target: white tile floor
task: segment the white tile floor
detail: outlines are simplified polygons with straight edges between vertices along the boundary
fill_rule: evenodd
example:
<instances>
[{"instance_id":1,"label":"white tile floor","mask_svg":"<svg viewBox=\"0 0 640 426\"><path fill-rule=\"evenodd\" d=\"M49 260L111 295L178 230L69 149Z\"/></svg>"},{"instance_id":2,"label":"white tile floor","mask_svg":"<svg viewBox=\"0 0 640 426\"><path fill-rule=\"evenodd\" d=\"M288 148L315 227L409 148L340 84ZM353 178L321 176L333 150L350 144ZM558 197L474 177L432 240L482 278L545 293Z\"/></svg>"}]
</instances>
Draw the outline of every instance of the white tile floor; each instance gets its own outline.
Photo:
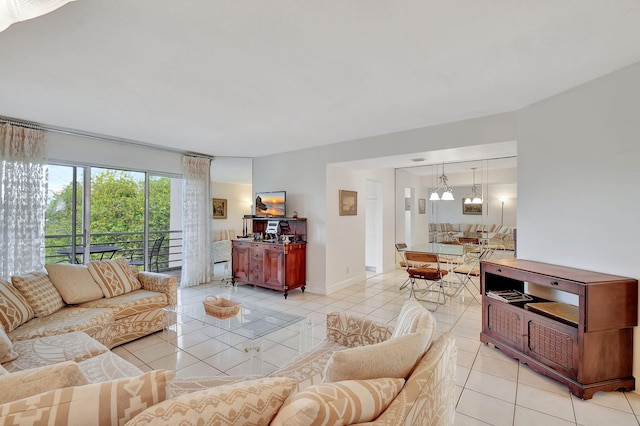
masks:
<instances>
[{"instance_id":1,"label":"white tile floor","mask_svg":"<svg viewBox=\"0 0 640 426\"><path fill-rule=\"evenodd\" d=\"M591 400L583 401L571 395L566 386L536 373L528 367L504 355L497 349L480 343L481 319L481 306L467 293L449 301L435 313L438 333L454 330L458 347L456 425L614 425L640 425L640 396L634 393L598 392ZM281 293L256 287L241 285L235 288L224 288L217 282L179 290L180 304L199 302L207 295L213 294L249 303L261 303L271 308L311 317L313 321L313 340L319 343L325 335L324 321L326 313L332 311L347 311L393 325L408 293L398 291L406 276L404 270L399 269L393 272L370 277L363 282L328 296L322 296L293 290L285 301ZM251 374L248 355L241 350L242 342L228 333L222 333L198 323L185 322L178 325L178 347L165 342L161 332L118 347L113 351L145 370L160 368L175 369L178 376L223 375ZM265 373L272 371L297 355L297 340L290 330L270 336L265 344L264 361Z\"/></svg>"}]
</instances>

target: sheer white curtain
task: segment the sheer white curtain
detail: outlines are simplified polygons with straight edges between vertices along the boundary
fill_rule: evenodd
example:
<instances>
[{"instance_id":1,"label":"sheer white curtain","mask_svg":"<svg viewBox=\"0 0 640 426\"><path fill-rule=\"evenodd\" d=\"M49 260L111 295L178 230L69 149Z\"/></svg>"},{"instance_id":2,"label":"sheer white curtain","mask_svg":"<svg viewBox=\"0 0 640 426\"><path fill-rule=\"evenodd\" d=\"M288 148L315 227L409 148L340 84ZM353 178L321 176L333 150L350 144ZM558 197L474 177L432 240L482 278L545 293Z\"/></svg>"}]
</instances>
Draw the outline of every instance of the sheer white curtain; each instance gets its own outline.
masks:
<instances>
[{"instance_id":1,"label":"sheer white curtain","mask_svg":"<svg viewBox=\"0 0 640 426\"><path fill-rule=\"evenodd\" d=\"M181 281L181 286L185 287L194 286L211 280L211 268L210 264L211 254L211 240L210 231L213 211L210 196L210 160L198 157L183 156L183 261Z\"/></svg>"},{"instance_id":2,"label":"sheer white curtain","mask_svg":"<svg viewBox=\"0 0 640 426\"><path fill-rule=\"evenodd\" d=\"M7 279L12 275L43 269L45 254L44 234L45 230L46 187L44 156L44 132L3 123L0 128L0 276Z\"/></svg>"}]
</instances>

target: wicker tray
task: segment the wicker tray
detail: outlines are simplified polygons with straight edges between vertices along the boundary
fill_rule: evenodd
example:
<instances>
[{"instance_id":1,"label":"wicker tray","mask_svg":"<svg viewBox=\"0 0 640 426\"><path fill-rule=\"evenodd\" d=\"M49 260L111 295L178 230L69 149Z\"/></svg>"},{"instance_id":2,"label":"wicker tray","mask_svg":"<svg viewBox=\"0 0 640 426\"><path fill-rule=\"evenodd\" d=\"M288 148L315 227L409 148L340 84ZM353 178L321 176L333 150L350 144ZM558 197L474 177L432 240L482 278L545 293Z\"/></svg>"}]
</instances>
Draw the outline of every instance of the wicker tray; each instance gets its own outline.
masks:
<instances>
[{"instance_id":1,"label":"wicker tray","mask_svg":"<svg viewBox=\"0 0 640 426\"><path fill-rule=\"evenodd\" d=\"M223 298L210 295L206 297L203 303L206 314L221 319L229 318L237 315L241 307L241 303L236 302Z\"/></svg>"}]
</instances>

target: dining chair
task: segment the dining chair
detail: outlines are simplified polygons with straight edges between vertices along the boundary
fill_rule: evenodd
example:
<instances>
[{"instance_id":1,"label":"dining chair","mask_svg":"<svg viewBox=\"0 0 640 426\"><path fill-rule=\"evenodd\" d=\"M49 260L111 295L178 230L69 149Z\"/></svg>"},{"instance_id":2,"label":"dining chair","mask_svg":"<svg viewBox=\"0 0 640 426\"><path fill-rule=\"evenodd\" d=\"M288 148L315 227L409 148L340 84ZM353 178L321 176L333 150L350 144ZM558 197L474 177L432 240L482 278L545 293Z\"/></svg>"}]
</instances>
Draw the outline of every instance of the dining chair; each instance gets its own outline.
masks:
<instances>
[{"instance_id":1,"label":"dining chair","mask_svg":"<svg viewBox=\"0 0 640 426\"><path fill-rule=\"evenodd\" d=\"M447 275L448 271L441 269L438 254L410 251L405 251L404 253L407 264L406 268L410 285L410 298L413 297L417 300L423 302L435 303L435 307L432 311L436 311L440 306L446 302L446 294L444 290L443 277ZM431 293L436 292L439 296L435 302L429 299L419 298L417 293ZM426 288L420 288L417 280L422 280L426 284ZM413 267L412 264L426 264L430 266Z\"/></svg>"},{"instance_id":2,"label":"dining chair","mask_svg":"<svg viewBox=\"0 0 640 426\"><path fill-rule=\"evenodd\" d=\"M480 291L473 281L473 278L480 278L480 261L484 259L490 252L490 250L484 250L477 256L473 255L475 248L470 246L465 248L465 263L456 267L452 271L458 278L460 281L459 287L452 293L448 294L449 297L456 297L470 284L475 288L476 292L470 290L470 294L478 303L482 303L476 296Z\"/></svg>"},{"instance_id":3,"label":"dining chair","mask_svg":"<svg viewBox=\"0 0 640 426\"><path fill-rule=\"evenodd\" d=\"M151 270L152 265L155 265L155 271L159 273L159 253L163 242L165 237L166 236L162 235L155 240L153 245L149 252L149 257L148 266ZM129 264L133 266L145 266L146 262L143 258L143 249L137 249L132 252L130 259Z\"/></svg>"}]
</instances>

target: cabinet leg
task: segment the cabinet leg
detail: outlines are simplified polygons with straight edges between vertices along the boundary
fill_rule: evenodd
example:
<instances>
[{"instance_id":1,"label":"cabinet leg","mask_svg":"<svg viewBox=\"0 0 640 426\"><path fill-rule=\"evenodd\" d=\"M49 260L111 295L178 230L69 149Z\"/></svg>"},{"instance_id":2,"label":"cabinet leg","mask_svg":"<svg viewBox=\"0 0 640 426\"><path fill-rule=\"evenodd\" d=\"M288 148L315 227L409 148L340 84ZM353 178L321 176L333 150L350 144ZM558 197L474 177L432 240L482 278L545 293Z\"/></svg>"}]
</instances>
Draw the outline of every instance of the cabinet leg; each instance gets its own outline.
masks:
<instances>
[{"instance_id":1,"label":"cabinet leg","mask_svg":"<svg viewBox=\"0 0 640 426\"><path fill-rule=\"evenodd\" d=\"M288 293L287 291L284 291L284 295L285 301L287 299Z\"/></svg>"},{"instance_id":2,"label":"cabinet leg","mask_svg":"<svg viewBox=\"0 0 640 426\"><path fill-rule=\"evenodd\" d=\"M303 293L304 293L306 286L302 286L301 288L302 292Z\"/></svg>"}]
</instances>

